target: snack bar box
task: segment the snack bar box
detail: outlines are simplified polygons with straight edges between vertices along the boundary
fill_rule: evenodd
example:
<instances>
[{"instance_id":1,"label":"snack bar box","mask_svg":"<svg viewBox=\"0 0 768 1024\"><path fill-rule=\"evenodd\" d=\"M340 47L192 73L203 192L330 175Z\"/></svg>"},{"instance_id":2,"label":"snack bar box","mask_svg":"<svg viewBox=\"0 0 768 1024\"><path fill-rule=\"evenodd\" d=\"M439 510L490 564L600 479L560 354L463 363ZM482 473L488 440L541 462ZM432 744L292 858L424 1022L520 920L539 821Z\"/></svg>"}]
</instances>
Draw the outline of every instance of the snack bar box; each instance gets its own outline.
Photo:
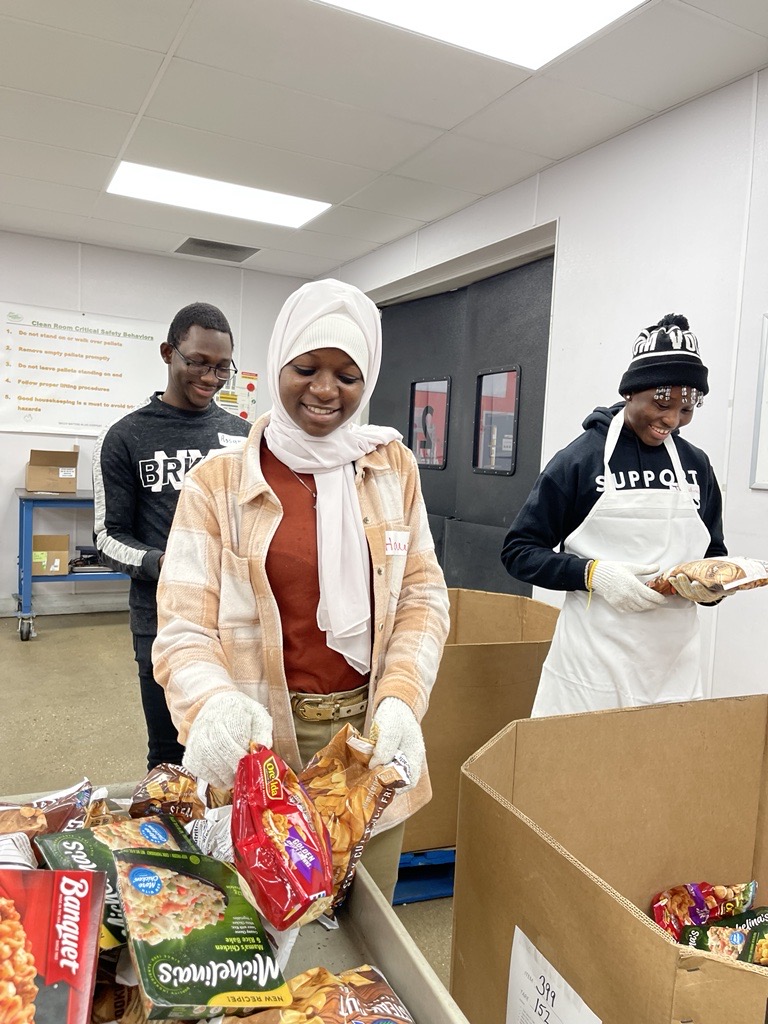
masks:
<instances>
[{"instance_id":1,"label":"snack bar box","mask_svg":"<svg viewBox=\"0 0 768 1024\"><path fill-rule=\"evenodd\" d=\"M102 872L19 869L0 869L0 1020L23 1024L31 1020L38 1024L88 1024L95 977L99 933L105 889L105 876Z\"/></svg>"},{"instance_id":2,"label":"snack bar box","mask_svg":"<svg viewBox=\"0 0 768 1024\"><path fill-rule=\"evenodd\" d=\"M559 1019L587 1024L761 1024L768 1020L768 970L679 945L648 916L653 895L676 884L705 881L726 884L756 880L758 905L768 897L768 697L761 695L519 721L508 725L463 765L460 794L451 977L451 993L471 1024L504 1024L508 1021Z\"/></svg>"}]
</instances>

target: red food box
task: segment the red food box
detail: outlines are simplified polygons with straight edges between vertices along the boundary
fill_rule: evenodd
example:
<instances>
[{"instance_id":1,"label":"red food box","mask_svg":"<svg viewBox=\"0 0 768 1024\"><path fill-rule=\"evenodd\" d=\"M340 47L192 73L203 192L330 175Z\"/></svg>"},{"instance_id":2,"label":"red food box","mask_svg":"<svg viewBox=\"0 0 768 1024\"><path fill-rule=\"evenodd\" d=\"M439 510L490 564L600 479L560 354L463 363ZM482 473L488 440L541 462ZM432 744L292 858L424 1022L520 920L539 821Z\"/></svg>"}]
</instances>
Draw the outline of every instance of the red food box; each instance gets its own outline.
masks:
<instances>
[{"instance_id":1,"label":"red food box","mask_svg":"<svg viewBox=\"0 0 768 1024\"><path fill-rule=\"evenodd\" d=\"M89 1024L106 879L104 872L21 869L0 869L0 1019L22 1024Z\"/></svg>"}]
</instances>

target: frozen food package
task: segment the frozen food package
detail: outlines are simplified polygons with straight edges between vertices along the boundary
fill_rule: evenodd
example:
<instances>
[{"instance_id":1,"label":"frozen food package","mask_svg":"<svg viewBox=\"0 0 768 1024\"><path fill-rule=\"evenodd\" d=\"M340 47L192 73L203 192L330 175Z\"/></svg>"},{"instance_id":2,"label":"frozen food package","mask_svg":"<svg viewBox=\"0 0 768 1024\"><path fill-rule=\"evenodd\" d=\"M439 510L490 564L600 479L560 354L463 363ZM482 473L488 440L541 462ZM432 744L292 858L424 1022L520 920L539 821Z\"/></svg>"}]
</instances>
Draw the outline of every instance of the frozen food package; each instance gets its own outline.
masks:
<instances>
[{"instance_id":1,"label":"frozen food package","mask_svg":"<svg viewBox=\"0 0 768 1024\"><path fill-rule=\"evenodd\" d=\"M238 874L231 866L204 855L164 850L134 850L115 851L118 885L124 912L131 956L135 966L145 1010L150 1019L202 1019L231 1010L281 1006L290 1002L291 994L274 959L257 912L243 895Z\"/></svg>"},{"instance_id":2,"label":"frozen food package","mask_svg":"<svg viewBox=\"0 0 768 1024\"><path fill-rule=\"evenodd\" d=\"M692 925L702 925L727 917L731 917L749 910L753 905L758 883L752 881L733 885L715 885L705 882L685 884L673 887L655 896L652 903L652 915L657 923L679 941L683 928Z\"/></svg>"},{"instance_id":3,"label":"frozen food package","mask_svg":"<svg viewBox=\"0 0 768 1024\"><path fill-rule=\"evenodd\" d=\"M287 1008L267 1010L257 1016L258 1024L352 1024L414 1024L413 1018L381 972L368 964L335 975L323 967L316 967L294 977L288 983L293 1000Z\"/></svg>"},{"instance_id":4,"label":"frozen food package","mask_svg":"<svg viewBox=\"0 0 768 1024\"><path fill-rule=\"evenodd\" d=\"M0 803L0 834L23 832L31 839L39 835L65 831L83 827L92 789L90 781L86 778L67 789L32 799L24 803Z\"/></svg>"},{"instance_id":5,"label":"frozen food package","mask_svg":"<svg viewBox=\"0 0 768 1024\"><path fill-rule=\"evenodd\" d=\"M102 950L125 943L126 939L123 914L117 889L115 868L112 851L126 847L180 850L197 852L197 848L180 823L171 817L158 815L151 818L135 819L128 818L89 829L38 837L35 841L46 864L52 868L65 868L106 872L107 877L103 919L99 943Z\"/></svg>"},{"instance_id":6,"label":"frozen food package","mask_svg":"<svg viewBox=\"0 0 768 1024\"><path fill-rule=\"evenodd\" d=\"M682 573L692 581L699 582L708 588L727 593L733 590L746 590L768 585L768 561L750 558L736 557L726 558L705 558L679 564L667 570L647 583L650 588L664 595L672 595L676 593L670 578Z\"/></svg>"},{"instance_id":7,"label":"frozen food package","mask_svg":"<svg viewBox=\"0 0 768 1024\"><path fill-rule=\"evenodd\" d=\"M756 930L761 930L764 935L768 933L768 907L756 907L744 913L720 919L713 923L683 927L680 939L681 944L715 953L735 960L741 959L751 933Z\"/></svg>"},{"instance_id":8,"label":"frozen food package","mask_svg":"<svg viewBox=\"0 0 768 1024\"><path fill-rule=\"evenodd\" d=\"M106 878L101 872L0 869L0 1022L12 1024L87 1024L96 971L99 931Z\"/></svg>"},{"instance_id":9,"label":"frozen food package","mask_svg":"<svg viewBox=\"0 0 768 1024\"><path fill-rule=\"evenodd\" d=\"M354 876L355 868L373 832L374 825L399 788L406 786L411 779L406 761L397 758L388 764L373 769L368 766L375 745L347 723L331 740L327 746L317 753L299 775L299 779L320 813L330 836L333 865L333 886L334 906L342 902Z\"/></svg>"},{"instance_id":10,"label":"frozen food package","mask_svg":"<svg viewBox=\"0 0 768 1024\"><path fill-rule=\"evenodd\" d=\"M275 928L283 930L297 924L305 924L331 909L333 874L329 835L321 817L292 770L272 751L264 747L259 748L241 758L236 771L232 817L232 838L237 869L247 882L262 916Z\"/></svg>"},{"instance_id":11,"label":"frozen food package","mask_svg":"<svg viewBox=\"0 0 768 1024\"><path fill-rule=\"evenodd\" d=\"M180 766L164 763L153 768L134 790L130 811L130 815L135 818L144 817L164 813L171 815L183 822L203 818L206 810L205 802L198 793L198 779Z\"/></svg>"}]
</instances>

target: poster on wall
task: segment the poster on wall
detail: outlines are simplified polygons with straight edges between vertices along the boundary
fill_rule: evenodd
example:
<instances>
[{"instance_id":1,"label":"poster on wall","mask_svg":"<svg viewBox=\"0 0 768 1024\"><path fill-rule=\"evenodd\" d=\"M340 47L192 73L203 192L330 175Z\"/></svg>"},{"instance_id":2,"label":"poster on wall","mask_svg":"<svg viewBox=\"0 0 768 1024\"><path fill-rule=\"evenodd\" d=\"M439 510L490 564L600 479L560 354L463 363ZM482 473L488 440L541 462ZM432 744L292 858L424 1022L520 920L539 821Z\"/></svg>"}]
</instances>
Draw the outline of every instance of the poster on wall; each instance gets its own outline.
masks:
<instances>
[{"instance_id":1,"label":"poster on wall","mask_svg":"<svg viewBox=\"0 0 768 1024\"><path fill-rule=\"evenodd\" d=\"M215 400L221 407L235 415L252 423L256 418L256 411L258 374L251 371L239 370L217 395Z\"/></svg>"},{"instance_id":2,"label":"poster on wall","mask_svg":"<svg viewBox=\"0 0 768 1024\"><path fill-rule=\"evenodd\" d=\"M62 310L0 301L0 322L3 326L2 402L0 406L0 431L95 436L107 425L141 403L166 380L158 347L167 337L167 325L149 321Z\"/></svg>"}]
</instances>

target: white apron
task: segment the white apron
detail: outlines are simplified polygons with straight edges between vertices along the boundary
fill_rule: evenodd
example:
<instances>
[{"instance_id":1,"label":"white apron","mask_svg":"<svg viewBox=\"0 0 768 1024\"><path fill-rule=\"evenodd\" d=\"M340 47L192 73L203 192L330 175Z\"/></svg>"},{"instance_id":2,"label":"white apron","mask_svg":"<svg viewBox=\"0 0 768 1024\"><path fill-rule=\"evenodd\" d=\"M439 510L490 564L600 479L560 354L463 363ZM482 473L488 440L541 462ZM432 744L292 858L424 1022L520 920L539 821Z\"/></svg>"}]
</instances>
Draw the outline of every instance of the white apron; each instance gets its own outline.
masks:
<instances>
[{"instance_id":1,"label":"white apron","mask_svg":"<svg viewBox=\"0 0 768 1024\"><path fill-rule=\"evenodd\" d=\"M619 612L595 594L580 591L567 593L548 656L544 665L532 713L536 717L702 698L697 604L676 596L667 598L664 605L642 612ZM703 557L710 542L709 532L699 516L672 435L664 442L677 478L677 489L617 489L608 465L624 422L623 412L617 413L609 427L604 454L604 492L581 525L564 542L564 551L585 558L643 564L658 563L662 571L678 563Z\"/></svg>"}]
</instances>

